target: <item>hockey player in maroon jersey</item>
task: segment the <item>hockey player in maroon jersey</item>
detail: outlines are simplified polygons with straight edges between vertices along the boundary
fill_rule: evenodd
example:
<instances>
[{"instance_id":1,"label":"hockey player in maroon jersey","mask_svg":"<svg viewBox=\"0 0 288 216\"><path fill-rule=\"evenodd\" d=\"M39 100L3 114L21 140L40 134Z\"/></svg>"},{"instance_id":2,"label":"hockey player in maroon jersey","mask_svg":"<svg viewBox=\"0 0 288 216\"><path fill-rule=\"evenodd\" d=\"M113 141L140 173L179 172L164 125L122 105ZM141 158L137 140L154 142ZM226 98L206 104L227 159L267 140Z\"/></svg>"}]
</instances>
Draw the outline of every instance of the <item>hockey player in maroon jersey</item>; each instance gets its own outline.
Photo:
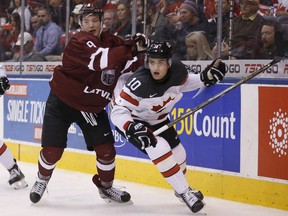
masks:
<instances>
[{"instance_id":1,"label":"hockey player in maroon jersey","mask_svg":"<svg viewBox=\"0 0 288 216\"><path fill-rule=\"evenodd\" d=\"M155 137L152 132L169 123L170 121L168 116L173 107L182 98L182 92L191 91L204 86L211 86L222 80L225 74L225 64L219 59L214 61L200 74L188 73L184 64L180 61L171 59L172 53L171 45L167 42L152 42L147 51L146 62L146 67L142 67L129 77L123 88L119 90L117 85L111 113L111 119L113 123L123 136L124 136L135 146L140 150L147 154L159 170L162 175L169 183L173 187L176 196L186 203L193 213L200 211L203 207L203 194L199 191L193 190L189 186L185 176L186 168L186 152L178 137L176 130L172 127Z\"/></svg>"},{"instance_id":2,"label":"hockey player in maroon jersey","mask_svg":"<svg viewBox=\"0 0 288 216\"><path fill-rule=\"evenodd\" d=\"M11 152L5 143L1 140L0 141L0 163L7 169L10 174L10 176L8 182L14 189L21 189L27 187L28 185L25 180L25 177L18 166L16 161L13 157L12 153ZM9 81L4 70L0 64L0 97L4 94L6 90L8 90L10 86Z\"/></svg>"},{"instance_id":3,"label":"hockey player in maroon jersey","mask_svg":"<svg viewBox=\"0 0 288 216\"><path fill-rule=\"evenodd\" d=\"M88 151L95 151L97 163L96 166L98 174L94 175L92 179L94 183L98 188L100 196L107 201L114 201L122 203L130 201L130 194L124 191L114 188L113 184L115 169L115 154L114 141L107 114L104 108L109 103L118 78L123 73L135 70L144 63L143 58L137 58L138 53L136 42L145 46L145 40L142 35L131 40L124 41L118 37L102 31L102 8L94 4L84 4L79 13L79 23L81 27L81 31L72 37L66 47L63 54L62 66L55 67L53 75L50 82L51 91L47 100L44 118L42 136L42 149L39 154L37 179L30 192L30 200L34 203L39 202L47 186L57 162L61 159L64 150L67 146L67 135L69 126L73 123L77 123L82 130Z\"/></svg>"}]
</instances>

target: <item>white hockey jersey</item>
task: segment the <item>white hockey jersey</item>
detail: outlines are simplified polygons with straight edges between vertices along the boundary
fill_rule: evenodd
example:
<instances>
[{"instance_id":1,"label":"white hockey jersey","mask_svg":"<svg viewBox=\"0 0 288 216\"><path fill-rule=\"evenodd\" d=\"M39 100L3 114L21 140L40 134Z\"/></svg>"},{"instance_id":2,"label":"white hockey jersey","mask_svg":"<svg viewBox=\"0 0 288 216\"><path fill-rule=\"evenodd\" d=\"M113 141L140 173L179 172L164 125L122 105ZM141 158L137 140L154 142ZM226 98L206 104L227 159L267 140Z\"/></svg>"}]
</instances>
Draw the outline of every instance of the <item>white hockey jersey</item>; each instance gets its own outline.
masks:
<instances>
[{"instance_id":1,"label":"white hockey jersey","mask_svg":"<svg viewBox=\"0 0 288 216\"><path fill-rule=\"evenodd\" d=\"M160 82L153 79L149 69L143 67L139 68L136 72L130 75L123 88L119 92L119 87L128 75L124 75L120 78L115 90L114 93L115 98L112 103L111 118L112 123L125 133L123 126L129 121L133 122L134 118L140 120L147 122L151 125L157 124L167 119L171 110L172 110L175 104L182 98L183 94L182 92L186 92L195 90L204 86L203 82L200 79L199 74L188 74L186 67L181 61L173 60L171 66L168 71L168 74L165 79Z\"/></svg>"}]
</instances>

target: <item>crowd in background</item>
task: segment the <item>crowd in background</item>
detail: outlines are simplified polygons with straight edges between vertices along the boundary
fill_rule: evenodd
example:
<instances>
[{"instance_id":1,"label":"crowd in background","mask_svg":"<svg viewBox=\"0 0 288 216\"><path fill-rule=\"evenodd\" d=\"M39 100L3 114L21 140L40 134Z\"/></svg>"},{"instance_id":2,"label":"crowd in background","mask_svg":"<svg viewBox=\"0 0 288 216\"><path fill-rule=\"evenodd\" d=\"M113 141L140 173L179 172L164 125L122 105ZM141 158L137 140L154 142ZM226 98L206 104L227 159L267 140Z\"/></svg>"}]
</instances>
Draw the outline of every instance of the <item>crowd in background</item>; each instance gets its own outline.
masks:
<instances>
[{"instance_id":1,"label":"crowd in background","mask_svg":"<svg viewBox=\"0 0 288 216\"><path fill-rule=\"evenodd\" d=\"M183 60L209 60L219 57L226 59L272 59L276 54L274 35L279 28L288 28L288 1L282 0L198 0L81 0L72 0L69 4L69 15L65 14L67 10L66 0L24 0L24 10L21 10L22 0L11 0L0 3L0 20L1 24L0 31L1 40L0 49L0 61L40 61L61 60L61 55L66 43L66 33L68 32L68 39L80 29L77 17L82 4L98 2L103 6L103 22L104 30L120 37L124 40L136 33L142 33L151 39L164 40L169 40L174 47L173 57ZM23 55L20 55L20 47L23 43ZM216 15L221 11L221 16Z\"/></svg>"}]
</instances>

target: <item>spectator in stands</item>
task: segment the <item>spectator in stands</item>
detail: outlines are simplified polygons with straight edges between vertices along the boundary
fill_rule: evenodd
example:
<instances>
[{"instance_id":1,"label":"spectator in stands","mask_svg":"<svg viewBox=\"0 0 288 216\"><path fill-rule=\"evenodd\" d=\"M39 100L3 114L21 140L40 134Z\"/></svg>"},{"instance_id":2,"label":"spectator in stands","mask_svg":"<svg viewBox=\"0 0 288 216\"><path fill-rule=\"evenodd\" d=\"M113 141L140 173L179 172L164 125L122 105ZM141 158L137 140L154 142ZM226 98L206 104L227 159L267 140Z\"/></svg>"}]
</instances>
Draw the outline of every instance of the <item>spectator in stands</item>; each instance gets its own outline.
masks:
<instances>
[{"instance_id":1,"label":"spectator in stands","mask_svg":"<svg viewBox=\"0 0 288 216\"><path fill-rule=\"evenodd\" d=\"M223 0L222 3L222 40L224 40L227 44L228 42L229 37L230 15L230 0ZM218 14L217 16L218 4L219 0L215 0L215 10L216 12L215 17L211 18L208 25L209 27L209 35L208 39L212 48L215 44L217 40L216 41L217 35L217 30ZM234 12L233 17L238 16Z\"/></svg>"},{"instance_id":2,"label":"spectator in stands","mask_svg":"<svg viewBox=\"0 0 288 216\"><path fill-rule=\"evenodd\" d=\"M258 13L263 16L265 17L268 16L275 16L277 12L277 6L279 5L278 0L259 0L259 8Z\"/></svg>"},{"instance_id":3,"label":"spectator in stands","mask_svg":"<svg viewBox=\"0 0 288 216\"><path fill-rule=\"evenodd\" d=\"M169 23L168 18L163 15L157 8L153 0L147 0L146 13L146 24L145 35L154 39L160 41L164 38L166 38L167 32L169 33L170 29L173 29L173 25Z\"/></svg>"},{"instance_id":4,"label":"spectator in stands","mask_svg":"<svg viewBox=\"0 0 288 216\"><path fill-rule=\"evenodd\" d=\"M38 30L40 26L39 19L37 15L37 14L33 15L32 14L31 21L31 27L30 32L33 38L37 37L36 36L37 30Z\"/></svg>"},{"instance_id":5,"label":"spectator in stands","mask_svg":"<svg viewBox=\"0 0 288 216\"><path fill-rule=\"evenodd\" d=\"M38 54L34 52L33 51L34 46L34 42L32 37L30 33L26 32L24 32L23 43L23 54L22 61L28 61L26 62L37 61L46 61L46 60L43 56ZM21 36L21 34L20 33L17 41L15 45L15 52L12 60L11 58L9 61L13 61L17 62L21 60L20 55Z\"/></svg>"},{"instance_id":6,"label":"spectator in stands","mask_svg":"<svg viewBox=\"0 0 288 216\"><path fill-rule=\"evenodd\" d=\"M208 22L205 18L204 12L191 0L185 0L181 5L179 9L180 13L180 21L182 22L182 26L181 29L175 31L173 35L175 43L173 57L184 60L186 57L186 49L185 38L190 32L197 31L202 31L206 34L208 34Z\"/></svg>"},{"instance_id":7,"label":"spectator in stands","mask_svg":"<svg viewBox=\"0 0 288 216\"><path fill-rule=\"evenodd\" d=\"M30 25L31 13L29 7L28 5L27 7L27 3L26 0L24 0L25 7L24 10L24 23L25 29L23 30L28 31L30 31ZM21 18L21 0L13 0L14 4L14 9L12 13L18 13L20 16Z\"/></svg>"},{"instance_id":8,"label":"spectator in stands","mask_svg":"<svg viewBox=\"0 0 288 216\"><path fill-rule=\"evenodd\" d=\"M62 30L61 29L56 23L52 22L51 12L50 12L49 8L40 8L37 13L41 27L37 31L35 43L34 47L35 51L45 57L48 55L59 55L61 54L63 49L60 40L62 34Z\"/></svg>"},{"instance_id":9,"label":"spectator in stands","mask_svg":"<svg viewBox=\"0 0 288 216\"><path fill-rule=\"evenodd\" d=\"M218 50L217 41L217 34L218 16L217 18L218 4L219 0L215 0L215 2L214 9L216 13L214 18L213 16L209 21L209 25L208 23L209 29L209 33L208 40L212 49L213 56L215 57L219 57L222 59L228 59L229 43L230 23L230 0L223 0L222 3L222 33L221 35L222 41L219 48L221 49L220 52L220 56L217 56L217 48ZM232 19L233 18L237 16L238 16L239 10L238 4L236 0L234 0L233 15Z\"/></svg>"},{"instance_id":10,"label":"spectator in stands","mask_svg":"<svg viewBox=\"0 0 288 216\"><path fill-rule=\"evenodd\" d=\"M130 7L125 0L119 0L119 2L117 4L117 18L118 22L112 27L110 32L113 34L118 36L122 38L125 38L125 36L130 35L131 35L132 31Z\"/></svg>"},{"instance_id":11,"label":"spectator in stands","mask_svg":"<svg viewBox=\"0 0 288 216\"><path fill-rule=\"evenodd\" d=\"M213 60L213 56L207 39L204 33L200 31L195 31L188 34L185 39L187 50L187 56L185 60Z\"/></svg>"},{"instance_id":12,"label":"spectator in stands","mask_svg":"<svg viewBox=\"0 0 288 216\"><path fill-rule=\"evenodd\" d=\"M4 61L12 58L14 50L13 50L15 43L16 43L21 30L21 18L19 14L17 13L12 13L10 17L10 22L6 25L5 26L4 30L1 30L0 33L1 39L1 43L4 55L3 59Z\"/></svg>"},{"instance_id":13,"label":"spectator in stands","mask_svg":"<svg viewBox=\"0 0 288 216\"><path fill-rule=\"evenodd\" d=\"M136 32L141 33L143 33L144 15L143 17L144 10L143 12L144 6L144 1L140 0L136 0ZM132 15L133 5L133 1L130 1L130 9Z\"/></svg>"},{"instance_id":14,"label":"spectator in stands","mask_svg":"<svg viewBox=\"0 0 288 216\"><path fill-rule=\"evenodd\" d=\"M74 8L71 14L72 14L72 19L70 21L70 27L69 29L73 31L76 31L80 29L80 26L78 22L78 18L79 12L81 8L84 5L82 4L77 4Z\"/></svg>"},{"instance_id":15,"label":"spectator in stands","mask_svg":"<svg viewBox=\"0 0 288 216\"><path fill-rule=\"evenodd\" d=\"M288 24L288 1L286 0L278 0L279 4L278 4L276 9L275 11L275 15L277 18L278 23L281 24Z\"/></svg>"},{"instance_id":16,"label":"spectator in stands","mask_svg":"<svg viewBox=\"0 0 288 216\"><path fill-rule=\"evenodd\" d=\"M184 1L185 0L153 0L158 10L165 15L172 13L177 12L181 5ZM190 0L193 1L195 2L195 0ZM199 0L196 2L199 3Z\"/></svg>"},{"instance_id":17,"label":"spectator in stands","mask_svg":"<svg viewBox=\"0 0 288 216\"><path fill-rule=\"evenodd\" d=\"M104 31L109 31L109 33L111 29L117 22L117 17L116 10L112 8L105 10L104 13L103 17L103 21L104 27L103 25Z\"/></svg>"},{"instance_id":18,"label":"spectator in stands","mask_svg":"<svg viewBox=\"0 0 288 216\"><path fill-rule=\"evenodd\" d=\"M3 18L4 21L1 20L1 24L6 23L8 19L7 12L8 9L10 5L10 1L1 1L0 8L0 17Z\"/></svg>"},{"instance_id":19,"label":"spectator in stands","mask_svg":"<svg viewBox=\"0 0 288 216\"><path fill-rule=\"evenodd\" d=\"M277 17L284 16L288 16L288 1L286 0L278 0L279 4L276 9L275 14Z\"/></svg>"},{"instance_id":20,"label":"spectator in stands","mask_svg":"<svg viewBox=\"0 0 288 216\"><path fill-rule=\"evenodd\" d=\"M240 0L240 6L241 16L235 17L233 20L232 41L231 42L231 54L233 59L252 59L256 58L258 52L259 52L261 45L261 31L262 27L265 22L264 18L260 15L257 12L259 8L259 0Z\"/></svg>"},{"instance_id":21,"label":"spectator in stands","mask_svg":"<svg viewBox=\"0 0 288 216\"><path fill-rule=\"evenodd\" d=\"M264 24L261 30L261 38L263 46L263 47L258 57L256 58L263 59L272 59L276 56L277 52L275 42L275 38L274 40L276 30L279 28L277 23L276 22L274 23L268 23Z\"/></svg>"},{"instance_id":22,"label":"spectator in stands","mask_svg":"<svg viewBox=\"0 0 288 216\"><path fill-rule=\"evenodd\" d=\"M31 13L32 15L38 12L37 11L37 10L42 7L43 7L48 4L48 1L46 0L27 0L27 2L29 6L32 10Z\"/></svg>"},{"instance_id":23,"label":"spectator in stands","mask_svg":"<svg viewBox=\"0 0 288 216\"><path fill-rule=\"evenodd\" d=\"M54 22L62 28L62 31L65 31L66 19L66 1L60 0L48 0L48 5L51 12L51 17L53 22ZM72 10L71 8L70 12Z\"/></svg>"}]
</instances>

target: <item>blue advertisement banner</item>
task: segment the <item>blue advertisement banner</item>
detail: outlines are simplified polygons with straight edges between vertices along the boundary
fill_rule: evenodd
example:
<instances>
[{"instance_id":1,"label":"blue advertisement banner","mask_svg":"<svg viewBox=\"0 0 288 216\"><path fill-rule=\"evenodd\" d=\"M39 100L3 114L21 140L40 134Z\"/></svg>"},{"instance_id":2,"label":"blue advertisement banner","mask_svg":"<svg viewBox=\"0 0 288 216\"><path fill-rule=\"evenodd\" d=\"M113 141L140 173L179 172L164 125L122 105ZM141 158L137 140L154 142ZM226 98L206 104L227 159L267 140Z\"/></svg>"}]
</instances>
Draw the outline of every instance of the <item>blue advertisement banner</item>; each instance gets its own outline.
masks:
<instances>
[{"instance_id":1,"label":"blue advertisement banner","mask_svg":"<svg viewBox=\"0 0 288 216\"><path fill-rule=\"evenodd\" d=\"M176 125L176 129L187 152L187 164L189 165L235 172L240 172L240 115L241 111L240 96L240 88L238 88L194 113L193 118L192 116L188 117L183 121ZM186 112L211 98L228 87L227 85L218 85L205 89L203 92L193 99L193 95L190 93L185 95L182 100L173 111L172 114L173 118L178 117L175 115L182 115L183 112Z\"/></svg>"},{"instance_id":2,"label":"blue advertisement banner","mask_svg":"<svg viewBox=\"0 0 288 216\"><path fill-rule=\"evenodd\" d=\"M48 80L30 80L10 79L10 89L6 93L4 100L4 139L10 139L31 142L40 142L41 138L42 126L45 107L46 101L48 95L49 89Z\"/></svg>"},{"instance_id":3,"label":"blue advertisement banner","mask_svg":"<svg viewBox=\"0 0 288 216\"><path fill-rule=\"evenodd\" d=\"M196 166L227 171L240 172L240 88L237 88L223 97L213 102L175 125L175 127L187 152L187 165ZM48 80L34 79L11 79L11 87L4 99L4 138L41 144L41 140L42 126L46 100L50 90ZM218 93L229 86L220 84L209 88L207 88L196 97L193 98L196 92L185 93L182 99L171 112L171 121L177 118ZM125 140L112 126L115 139L115 145L118 156L119 155L148 159L148 157ZM82 133L80 129L76 124L72 124L69 129L68 138L68 147L81 150L86 150Z\"/></svg>"}]
</instances>

